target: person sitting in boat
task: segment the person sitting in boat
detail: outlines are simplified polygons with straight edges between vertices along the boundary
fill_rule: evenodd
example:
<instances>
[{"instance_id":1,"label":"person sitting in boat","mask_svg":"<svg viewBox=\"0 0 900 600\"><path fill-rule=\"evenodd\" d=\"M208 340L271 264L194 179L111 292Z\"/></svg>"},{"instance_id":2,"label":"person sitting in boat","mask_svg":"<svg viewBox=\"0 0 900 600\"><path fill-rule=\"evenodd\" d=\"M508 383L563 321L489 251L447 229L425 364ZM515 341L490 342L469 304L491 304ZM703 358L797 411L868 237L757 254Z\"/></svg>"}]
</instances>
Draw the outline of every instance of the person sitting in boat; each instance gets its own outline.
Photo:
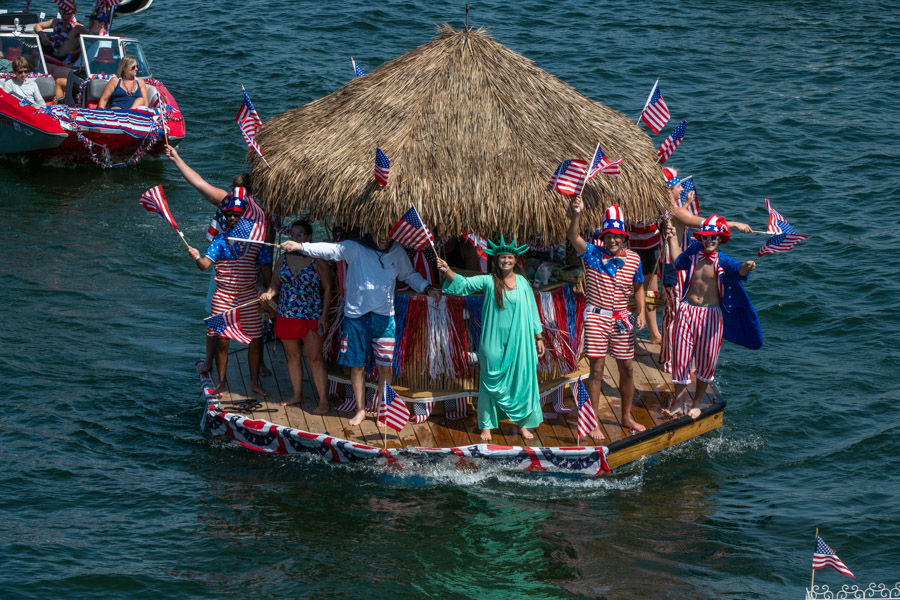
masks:
<instances>
[{"instance_id":1,"label":"person sitting in boat","mask_svg":"<svg viewBox=\"0 0 900 600\"><path fill-rule=\"evenodd\" d=\"M231 196L225 210L226 230L214 237L207 250L202 256L196 248L189 247L189 253L199 269L203 271L214 265L216 286L211 305L211 316L252 302L258 298L257 288L258 276L261 271L263 283L266 287L270 286L272 273L272 259L267 246L259 244L228 244L228 232L240 224L249 200L243 196L235 194ZM240 324L243 331L251 340L248 351L248 360L250 369L251 391L265 397L271 395L259 383L263 328L259 310L254 306L242 309ZM198 368L202 372L210 372L214 359L219 378L215 393L222 393L227 385L227 371L229 339L211 329L207 329L206 362Z\"/></svg>"},{"instance_id":2,"label":"person sitting in boat","mask_svg":"<svg viewBox=\"0 0 900 600\"><path fill-rule=\"evenodd\" d=\"M106 85L98 102L98 108L125 109L134 109L140 107L149 107L149 97L146 85L143 80L136 77L138 69L137 60L132 56L125 56L120 60L117 72L119 76L113 76Z\"/></svg>"},{"instance_id":3,"label":"person sitting in boat","mask_svg":"<svg viewBox=\"0 0 900 600\"><path fill-rule=\"evenodd\" d=\"M584 352L588 359L590 371L586 386L592 403L596 409L601 389L606 353L615 358L618 368L623 426L636 432L647 429L634 419L631 412L634 390L634 328L643 329L646 322L644 281L639 254L625 248L625 243L629 236L626 231L621 209L616 204L606 209L600 236L604 246L588 244L581 235L580 216L584 209L584 203L580 196L575 196L570 204L569 210L570 222L567 234L569 242L585 263L585 291L587 302L584 320ZM633 291L638 313L636 318L628 312L628 302ZM589 434L596 441L604 439L603 433L598 426Z\"/></svg>"},{"instance_id":4,"label":"person sitting in boat","mask_svg":"<svg viewBox=\"0 0 900 600\"><path fill-rule=\"evenodd\" d=\"M308 256L333 261L346 261L347 267L344 282L345 295L343 328L338 363L350 368L352 386L358 409L348 423L357 427L365 418L365 368L370 352L374 353L378 374L378 389L392 382L392 365L395 341L394 296L397 278L419 292L424 292L437 301L441 294L414 270L403 247L383 233L335 243L314 243L291 240L281 243L278 247L287 252L299 251Z\"/></svg>"},{"instance_id":5,"label":"person sitting in boat","mask_svg":"<svg viewBox=\"0 0 900 600\"><path fill-rule=\"evenodd\" d=\"M277 265L277 276L273 277L268 290L260 295L260 300L266 302L278 296L278 311L274 329L275 334L283 343L294 395L281 406L301 404L303 377L301 342L304 348L318 396L318 405L312 414L324 415L329 411L327 392L327 375L323 355L323 339L328 323L327 311L331 304L332 292L332 280L330 267L323 261L293 253L285 253ZM301 243L312 240L312 227L306 220L297 220L290 227L291 239Z\"/></svg>"},{"instance_id":6,"label":"person sitting in boat","mask_svg":"<svg viewBox=\"0 0 900 600\"><path fill-rule=\"evenodd\" d=\"M80 35L89 33L88 29L76 21L76 13L74 5L70 12L65 8L60 8L60 18L56 18L36 24L33 29L35 33L45 32L41 37L42 42L49 48L49 57L56 63L48 65L48 69L54 77L65 77L67 70L71 68L79 57L81 52Z\"/></svg>"},{"instance_id":7,"label":"person sitting in boat","mask_svg":"<svg viewBox=\"0 0 900 600\"><path fill-rule=\"evenodd\" d=\"M26 58L20 56L12 61L15 78L3 80L0 86L4 91L22 100L26 100L38 106L42 107L46 105L45 101L41 95L36 82L34 79L28 79L27 74L33 69Z\"/></svg>"},{"instance_id":8,"label":"person sitting in boat","mask_svg":"<svg viewBox=\"0 0 900 600\"><path fill-rule=\"evenodd\" d=\"M699 240L677 256L675 268L686 273L683 296L676 321L673 372L672 380L675 386L675 399L673 409L663 411L671 417L685 414L696 420L700 413L700 408L693 405L702 401L708 386L713 379L724 332L722 302L726 311L741 314L733 309L740 304L752 308L741 284L757 266L754 260L741 263L719 251L719 247L730 240L730 229L724 217L713 214L702 221L700 230L692 235ZM667 242L673 255L679 250L677 233L674 227L667 227ZM692 358L696 363L696 390L693 401L686 390L691 378Z\"/></svg>"},{"instance_id":9,"label":"person sitting in boat","mask_svg":"<svg viewBox=\"0 0 900 600\"><path fill-rule=\"evenodd\" d=\"M437 258L437 265L444 278L443 291L447 294L465 296L483 292L485 296L479 352L480 379L477 405L478 427L482 430L480 437L483 442L491 442L491 430L498 427L500 418L508 418L518 425L521 436L528 441L535 437L530 430L540 425L543 419L537 375L538 359L544 355L543 330L533 290L518 263L518 257L528 249L527 245L517 247L515 240L509 245L501 234L499 245L489 241L485 252L493 258L489 274L466 277L455 273L444 259Z\"/></svg>"},{"instance_id":10,"label":"person sitting in boat","mask_svg":"<svg viewBox=\"0 0 900 600\"><path fill-rule=\"evenodd\" d=\"M67 69L67 73L62 77L58 72L55 78L55 95L57 104L67 104L71 106L75 106L73 90L79 87L85 79L86 72L82 69L77 69ZM88 28L91 35L102 36L108 36L108 26L109 16L104 12L95 11L91 15ZM96 41L87 47L87 58L93 60L102 44L111 44L111 41ZM72 67L83 67L85 62L85 56L80 56L73 62Z\"/></svg>"}]
</instances>

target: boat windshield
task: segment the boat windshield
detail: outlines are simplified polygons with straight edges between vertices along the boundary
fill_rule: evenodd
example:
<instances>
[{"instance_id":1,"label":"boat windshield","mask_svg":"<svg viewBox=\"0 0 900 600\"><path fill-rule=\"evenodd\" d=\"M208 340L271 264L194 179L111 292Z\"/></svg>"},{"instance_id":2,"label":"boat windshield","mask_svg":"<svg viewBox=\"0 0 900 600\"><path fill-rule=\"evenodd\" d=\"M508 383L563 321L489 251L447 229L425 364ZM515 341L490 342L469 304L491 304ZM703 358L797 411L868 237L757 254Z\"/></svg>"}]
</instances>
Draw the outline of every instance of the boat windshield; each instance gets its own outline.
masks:
<instances>
[{"instance_id":1,"label":"boat windshield","mask_svg":"<svg viewBox=\"0 0 900 600\"><path fill-rule=\"evenodd\" d=\"M116 75L119 62L122 57L118 38L103 36L96 36L82 35L81 40L83 56L87 58L87 63L89 74L94 75L101 74Z\"/></svg>"},{"instance_id":2,"label":"boat windshield","mask_svg":"<svg viewBox=\"0 0 900 600\"><path fill-rule=\"evenodd\" d=\"M125 56L132 56L136 59L138 68L137 77L147 78L151 77L151 74L148 63L146 61L141 45L136 40L126 39L122 39L122 45Z\"/></svg>"},{"instance_id":3,"label":"boat windshield","mask_svg":"<svg viewBox=\"0 0 900 600\"><path fill-rule=\"evenodd\" d=\"M11 62L16 58L21 56L26 58L30 62L32 72L47 73L40 47L39 38L35 35L20 34L18 35L9 34L0 36L0 72L12 72Z\"/></svg>"}]
</instances>

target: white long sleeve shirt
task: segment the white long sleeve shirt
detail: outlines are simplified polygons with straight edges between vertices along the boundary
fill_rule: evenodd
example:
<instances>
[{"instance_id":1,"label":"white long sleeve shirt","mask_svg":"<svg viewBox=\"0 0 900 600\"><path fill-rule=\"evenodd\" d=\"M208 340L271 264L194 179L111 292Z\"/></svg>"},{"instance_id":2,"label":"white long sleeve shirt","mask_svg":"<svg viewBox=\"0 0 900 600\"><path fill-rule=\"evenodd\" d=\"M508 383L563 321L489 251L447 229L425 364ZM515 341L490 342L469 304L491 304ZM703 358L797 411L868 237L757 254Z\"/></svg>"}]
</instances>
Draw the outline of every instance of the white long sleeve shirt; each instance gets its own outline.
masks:
<instances>
[{"instance_id":1,"label":"white long sleeve shirt","mask_svg":"<svg viewBox=\"0 0 900 600\"><path fill-rule=\"evenodd\" d=\"M40 94L37 84L33 79L27 79L21 84L16 78L3 81L0 85L6 92L20 99L25 99L37 105L42 107L46 105L45 101Z\"/></svg>"},{"instance_id":2,"label":"white long sleeve shirt","mask_svg":"<svg viewBox=\"0 0 900 600\"><path fill-rule=\"evenodd\" d=\"M406 252L399 244L393 243L390 249L383 253L374 250L356 241L345 241L337 243L303 243L302 252L308 256L333 261L346 261L347 267L344 282L345 301L344 308L344 315L349 318L357 318L371 312L387 316L394 315L394 296L396 280L400 279L417 291L422 292L428 285L427 281L413 269Z\"/></svg>"}]
</instances>

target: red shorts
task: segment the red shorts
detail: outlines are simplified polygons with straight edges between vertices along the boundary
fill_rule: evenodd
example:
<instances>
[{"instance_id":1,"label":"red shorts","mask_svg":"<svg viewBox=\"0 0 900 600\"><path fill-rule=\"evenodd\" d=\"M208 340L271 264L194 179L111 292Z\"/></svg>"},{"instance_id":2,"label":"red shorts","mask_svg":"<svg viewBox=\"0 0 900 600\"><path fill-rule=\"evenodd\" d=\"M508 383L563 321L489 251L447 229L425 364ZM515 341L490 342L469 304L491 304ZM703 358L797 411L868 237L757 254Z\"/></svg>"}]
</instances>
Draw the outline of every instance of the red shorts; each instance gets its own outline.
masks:
<instances>
[{"instance_id":1,"label":"red shorts","mask_svg":"<svg viewBox=\"0 0 900 600\"><path fill-rule=\"evenodd\" d=\"M282 339L304 339L308 333L317 331L319 321L316 319L301 319L278 316L275 321L274 332L277 338Z\"/></svg>"}]
</instances>

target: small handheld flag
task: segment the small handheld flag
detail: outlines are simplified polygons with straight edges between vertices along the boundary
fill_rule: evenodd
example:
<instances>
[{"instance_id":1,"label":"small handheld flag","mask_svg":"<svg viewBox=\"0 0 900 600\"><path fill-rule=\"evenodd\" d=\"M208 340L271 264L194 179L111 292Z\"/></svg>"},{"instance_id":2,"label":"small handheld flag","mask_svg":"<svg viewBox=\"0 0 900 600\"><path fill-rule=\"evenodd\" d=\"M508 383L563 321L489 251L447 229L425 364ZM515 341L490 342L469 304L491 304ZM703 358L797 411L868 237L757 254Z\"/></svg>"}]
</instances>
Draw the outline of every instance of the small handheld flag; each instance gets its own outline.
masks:
<instances>
[{"instance_id":1,"label":"small handheld flag","mask_svg":"<svg viewBox=\"0 0 900 600\"><path fill-rule=\"evenodd\" d=\"M588 162L578 159L568 159L561 162L554 172L549 182L550 188L564 195L576 196L580 194L583 188L586 178Z\"/></svg>"},{"instance_id":2,"label":"small handheld flag","mask_svg":"<svg viewBox=\"0 0 900 600\"><path fill-rule=\"evenodd\" d=\"M840 573L855 579L853 574L839 558L831 547L827 545L821 537L817 535L815 548L813 558L813 570L818 570L827 567L832 567Z\"/></svg>"},{"instance_id":3,"label":"small handheld flag","mask_svg":"<svg viewBox=\"0 0 900 600\"><path fill-rule=\"evenodd\" d=\"M377 146L375 154L375 166L373 172L373 174L380 185L385 186L388 182L390 171L390 161L384 152Z\"/></svg>"},{"instance_id":4,"label":"small handheld flag","mask_svg":"<svg viewBox=\"0 0 900 600\"><path fill-rule=\"evenodd\" d=\"M241 308L237 307L216 315L209 317L204 320L209 328L217 333L226 337L242 343L248 344L253 340L244 333L240 325L240 312Z\"/></svg>"},{"instance_id":5,"label":"small handheld flag","mask_svg":"<svg viewBox=\"0 0 900 600\"><path fill-rule=\"evenodd\" d=\"M366 75L366 72L357 64L353 58L354 57L351 57L351 61L354 71L355 77L360 77Z\"/></svg>"},{"instance_id":6,"label":"small handheld flag","mask_svg":"<svg viewBox=\"0 0 900 600\"><path fill-rule=\"evenodd\" d=\"M686 120L683 120L658 148L658 160L660 164L664 164L682 141L686 130Z\"/></svg>"},{"instance_id":7,"label":"small handheld flag","mask_svg":"<svg viewBox=\"0 0 900 600\"><path fill-rule=\"evenodd\" d=\"M434 238L429 230L420 217L415 207L411 207L401 218L389 232L389 237L395 240L404 246L420 251L433 244Z\"/></svg>"},{"instance_id":8,"label":"small handheld flag","mask_svg":"<svg viewBox=\"0 0 900 600\"><path fill-rule=\"evenodd\" d=\"M379 407L378 416L377 420L379 424L384 424L397 431L401 431L410 418L410 414L405 402L400 398L389 384L385 382L382 401Z\"/></svg>"},{"instance_id":9,"label":"small handheld flag","mask_svg":"<svg viewBox=\"0 0 900 600\"><path fill-rule=\"evenodd\" d=\"M579 438L588 438L590 433L595 430L599 426L590 398L583 381L579 379L575 386L575 390L576 404L578 411L577 429Z\"/></svg>"},{"instance_id":10,"label":"small handheld flag","mask_svg":"<svg viewBox=\"0 0 900 600\"><path fill-rule=\"evenodd\" d=\"M141 197L138 203L142 206L149 212L156 213L175 229L178 230L178 226L173 217L170 211L161 185L157 185L147 190Z\"/></svg>"},{"instance_id":11,"label":"small handheld flag","mask_svg":"<svg viewBox=\"0 0 900 600\"><path fill-rule=\"evenodd\" d=\"M641 113L641 119L654 134L658 134L670 118L670 113L659 89L659 82L657 79Z\"/></svg>"},{"instance_id":12,"label":"small handheld flag","mask_svg":"<svg viewBox=\"0 0 900 600\"><path fill-rule=\"evenodd\" d=\"M255 138L257 133L262 125L262 121L254 107L245 88L242 85L243 99L242 105L235 119L239 126L246 142L249 147L257 152L262 157L262 152Z\"/></svg>"},{"instance_id":13,"label":"small handheld flag","mask_svg":"<svg viewBox=\"0 0 900 600\"><path fill-rule=\"evenodd\" d=\"M619 165L625 161L625 157L612 162L605 156L599 143L598 144L592 159L590 168L588 171L587 179L593 178L596 174L601 173L617 177L620 173Z\"/></svg>"},{"instance_id":14,"label":"small handheld flag","mask_svg":"<svg viewBox=\"0 0 900 600\"><path fill-rule=\"evenodd\" d=\"M798 234L794 229L771 205L768 197L765 201L769 214L769 220L767 232L776 234L767 240L758 252L758 256L782 252L787 252L803 240L808 239L809 236Z\"/></svg>"},{"instance_id":15,"label":"small handheld flag","mask_svg":"<svg viewBox=\"0 0 900 600\"><path fill-rule=\"evenodd\" d=\"M682 190L679 201L679 206L685 206L689 194L692 190L694 194L693 200L686 207L693 216L700 216L700 210L699 197L696 191L693 175L692 175L680 181L682 185Z\"/></svg>"}]
</instances>

